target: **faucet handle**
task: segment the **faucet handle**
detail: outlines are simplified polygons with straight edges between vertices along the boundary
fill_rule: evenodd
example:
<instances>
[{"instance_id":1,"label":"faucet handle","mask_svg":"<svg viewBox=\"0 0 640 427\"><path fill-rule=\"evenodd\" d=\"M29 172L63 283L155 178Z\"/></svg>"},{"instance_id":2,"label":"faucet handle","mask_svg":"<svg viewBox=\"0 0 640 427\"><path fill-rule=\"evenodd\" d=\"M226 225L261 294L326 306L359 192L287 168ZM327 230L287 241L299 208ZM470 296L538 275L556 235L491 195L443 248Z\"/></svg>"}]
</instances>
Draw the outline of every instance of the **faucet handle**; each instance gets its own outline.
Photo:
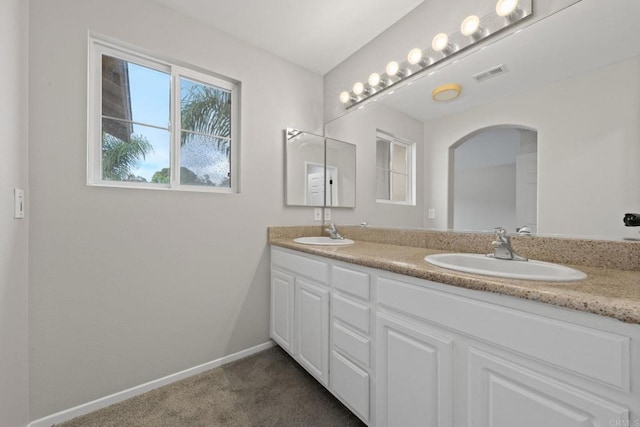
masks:
<instances>
[{"instance_id":1,"label":"faucet handle","mask_svg":"<svg viewBox=\"0 0 640 427\"><path fill-rule=\"evenodd\" d=\"M503 229L505 228L499 226L494 228L494 233L496 237L502 237L502 238L506 236L506 229Z\"/></svg>"}]
</instances>

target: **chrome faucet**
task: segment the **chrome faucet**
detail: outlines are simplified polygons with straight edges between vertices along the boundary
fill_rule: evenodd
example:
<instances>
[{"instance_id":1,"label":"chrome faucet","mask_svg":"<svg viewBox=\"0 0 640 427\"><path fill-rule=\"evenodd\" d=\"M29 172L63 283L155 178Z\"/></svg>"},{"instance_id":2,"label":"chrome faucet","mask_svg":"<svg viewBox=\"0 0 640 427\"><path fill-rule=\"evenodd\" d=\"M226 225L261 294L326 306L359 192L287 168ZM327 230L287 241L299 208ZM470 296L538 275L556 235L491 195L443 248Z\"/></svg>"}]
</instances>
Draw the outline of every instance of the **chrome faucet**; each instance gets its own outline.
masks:
<instances>
[{"instance_id":1,"label":"chrome faucet","mask_svg":"<svg viewBox=\"0 0 640 427\"><path fill-rule=\"evenodd\" d=\"M494 248L494 252L486 255L489 257L505 260L528 261L528 259L524 257L517 255L514 251L511 245L510 238L506 233L506 229L499 227L495 229L494 241L491 243Z\"/></svg>"},{"instance_id":2,"label":"chrome faucet","mask_svg":"<svg viewBox=\"0 0 640 427\"><path fill-rule=\"evenodd\" d=\"M345 238L340 235L336 226L335 223L331 222L328 228L325 228L325 231L329 233L331 239L335 239L344 240L344 239Z\"/></svg>"}]
</instances>

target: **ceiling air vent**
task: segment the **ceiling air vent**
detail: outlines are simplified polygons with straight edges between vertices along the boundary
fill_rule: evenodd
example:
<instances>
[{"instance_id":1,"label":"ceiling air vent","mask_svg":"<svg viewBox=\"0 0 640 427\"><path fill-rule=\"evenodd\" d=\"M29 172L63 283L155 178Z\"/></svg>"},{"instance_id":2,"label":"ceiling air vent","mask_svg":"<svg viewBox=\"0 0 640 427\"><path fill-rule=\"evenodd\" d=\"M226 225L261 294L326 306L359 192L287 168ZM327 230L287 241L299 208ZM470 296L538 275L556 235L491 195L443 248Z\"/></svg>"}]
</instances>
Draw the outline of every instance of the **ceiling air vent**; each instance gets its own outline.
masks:
<instances>
[{"instance_id":1,"label":"ceiling air vent","mask_svg":"<svg viewBox=\"0 0 640 427\"><path fill-rule=\"evenodd\" d=\"M506 66L503 64L492 68L486 71L476 74L472 76L477 82L482 82L499 75L505 73L507 70Z\"/></svg>"}]
</instances>

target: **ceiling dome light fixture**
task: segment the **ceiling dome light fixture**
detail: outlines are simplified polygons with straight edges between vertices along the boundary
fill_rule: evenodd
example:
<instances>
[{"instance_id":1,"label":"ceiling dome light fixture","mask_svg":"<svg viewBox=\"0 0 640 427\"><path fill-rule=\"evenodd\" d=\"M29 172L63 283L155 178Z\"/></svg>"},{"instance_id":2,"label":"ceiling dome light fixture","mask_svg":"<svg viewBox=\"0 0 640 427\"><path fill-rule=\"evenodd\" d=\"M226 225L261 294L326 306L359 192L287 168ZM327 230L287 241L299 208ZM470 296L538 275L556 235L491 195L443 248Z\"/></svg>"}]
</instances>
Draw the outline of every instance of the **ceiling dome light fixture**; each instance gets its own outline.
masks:
<instances>
[{"instance_id":1,"label":"ceiling dome light fixture","mask_svg":"<svg viewBox=\"0 0 640 427\"><path fill-rule=\"evenodd\" d=\"M432 92L432 97L434 101L441 102L451 101L459 96L461 92L461 86L458 84L446 84L436 87Z\"/></svg>"}]
</instances>

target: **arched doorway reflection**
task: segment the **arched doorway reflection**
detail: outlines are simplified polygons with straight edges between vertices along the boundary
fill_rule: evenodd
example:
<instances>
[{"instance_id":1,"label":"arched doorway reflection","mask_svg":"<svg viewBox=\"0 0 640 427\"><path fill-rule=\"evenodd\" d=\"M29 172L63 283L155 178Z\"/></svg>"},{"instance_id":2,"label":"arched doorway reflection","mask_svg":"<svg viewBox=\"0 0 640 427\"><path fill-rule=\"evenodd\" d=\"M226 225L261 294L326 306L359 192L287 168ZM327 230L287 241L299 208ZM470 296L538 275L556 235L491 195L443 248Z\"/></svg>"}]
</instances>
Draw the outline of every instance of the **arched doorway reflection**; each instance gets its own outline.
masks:
<instances>
[{"instance_id":1,"label":"arched doorway reflection","mask_svg":"<svg viewBox=\"0 0 640 427\"><path fill-rule=\"evenodd\" d=\"M503 125L481 129L464 137L450 147L449 190L449 228L455 230L478 231L487 231L499 226L506 228L511 233L522 227L526 227L532 232L536 232L537 226L537 132L529 128L510 125Z\"/></svg>"}]
</instances>

